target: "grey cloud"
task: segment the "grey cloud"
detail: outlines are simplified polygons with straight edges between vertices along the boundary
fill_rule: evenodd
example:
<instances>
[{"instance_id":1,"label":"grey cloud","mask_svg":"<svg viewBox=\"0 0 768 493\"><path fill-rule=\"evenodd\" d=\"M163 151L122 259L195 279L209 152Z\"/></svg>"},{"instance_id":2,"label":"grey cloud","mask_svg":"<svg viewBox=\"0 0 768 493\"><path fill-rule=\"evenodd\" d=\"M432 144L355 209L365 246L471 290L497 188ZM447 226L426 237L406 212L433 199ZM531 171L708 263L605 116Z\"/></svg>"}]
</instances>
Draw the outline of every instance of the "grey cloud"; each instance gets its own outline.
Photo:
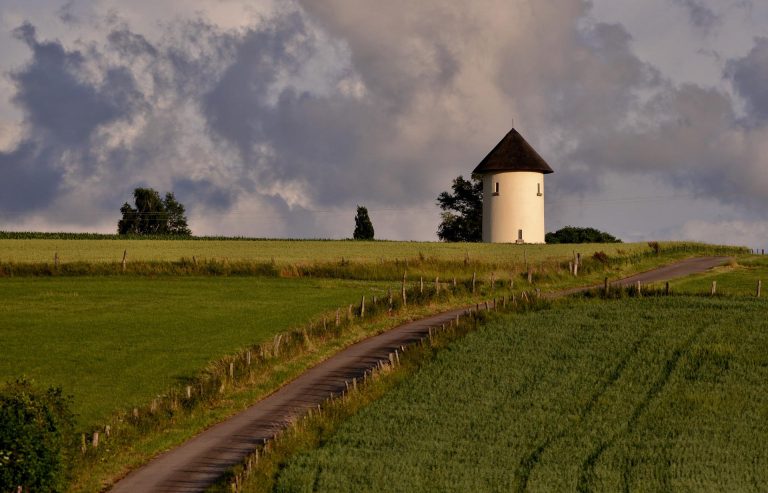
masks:
<instances>
[{"instance_id":1,"label":"grey cloud","mask_svg":"<svg viewBox=\"0 0 768 493\"><path fill-rule=\"evenodd\" d=\"M691 24L706 33L710 32L719 25L722 21L721 17L699 0L671 0L676 4L685 9L688 13Z\"/></svg>"},{"instance_id":2,"label":"grey cloud","mask_svg":"<svg viewBox=\"0 0 768 493\"><path fill-rule=\"evenodd\" d=\"M44 132L41 136L48 144L57 143L67 146L82 145L96 128L124 116L138 95L129 72L121 69L107 71L105 83L99 88L81 81L78 76L84 69L84 56L78 51L67 52L59 42L37 42L35 27L25 24L16 30L16 36L27 44L33 53L33 60L20 71L14 73L10 76L18 89L14 101L25 112L25 117L34 130Z\"/></svg>"},{"instance_id":3,"label":"grey cloud","mask_svg":"<svg viewBox=\"0 0 768 493\"><path fill-rule=\"evenodd\" d=\"M38 209L49 205L58 192L62 176L62 172L57 168L56 163L58 157L52 149L40 149L34 143L27 141L19 145L13 152L7 153L0 152L0 205L0 213L6 211L14 218L32 209Z\"/></svg>"},{"instance_id":4,"label":"grey cloud","mask_svg":"<svg viewBox=\"0 0 768 493\"><path fill-rule=\"evenodd\" d=\"M745 57L728 61L726 65L726 76L732 83L738 94L744 99L750 119L762 124L768 123L768 38L757 38L752 49Z\"/></svg>"}]
</instances>

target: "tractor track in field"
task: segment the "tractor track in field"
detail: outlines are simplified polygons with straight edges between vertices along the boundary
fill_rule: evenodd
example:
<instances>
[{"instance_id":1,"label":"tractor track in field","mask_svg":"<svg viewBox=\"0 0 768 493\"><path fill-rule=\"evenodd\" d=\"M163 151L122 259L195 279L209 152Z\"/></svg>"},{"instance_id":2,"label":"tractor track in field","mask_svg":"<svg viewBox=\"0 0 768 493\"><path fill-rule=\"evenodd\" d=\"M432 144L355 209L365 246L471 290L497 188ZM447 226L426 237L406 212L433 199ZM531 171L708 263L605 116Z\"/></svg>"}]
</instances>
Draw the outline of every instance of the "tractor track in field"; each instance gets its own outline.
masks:
<instances>
[{"instance_id":1,"label":"tractor track in field","mask_svg":"<svg viewBox=\"0 0 768 493\"><path fill-rule=\"evenodd\" d=\"M665 361L661 374L653 383L642 400L635 408L627 421L623 431L616 433L607 440L601 441L587 457L581 466L577 486L577 492L586 492L593 491L592 485L595 475L594 469L604 452L614 445L621 436L628 436L633 433L640 418L645 412L650 404L663 390L669 382L682 357L689 353L691 347L708 327L702 327L695 331L681 346L674 350L669 358ZM631 465L626 462L622 475L622 491L630 491L629 487L631 472Z\"/></svg>"},{"instance_id":2,"label":"tractor track in field","mask_svg":"<svg viewBox=\"0 0 768 493\"><path fill-rule=\"evenodd\" d=\"M112 493L137 492L187 493L203 491L232 467L240 463L261 445L269 441L292 422L331 397L341 394L352 379L361 377L370 369L389 359L390 354L402 346L418 342L429 336L430 328L445 324L466 312L467 308L460 308L405 324L352 345L305 372L276 391L240 413L208 429L177 447L159 455L143 466L133 471L113 486ZM703 272L726 262L728 257L701 257L685 260L614 282L612 286L632 285L636 283L658 282ZM590 286L554 293L555 297L565 296L595 288Z\"/></svg>"}]
</instances>

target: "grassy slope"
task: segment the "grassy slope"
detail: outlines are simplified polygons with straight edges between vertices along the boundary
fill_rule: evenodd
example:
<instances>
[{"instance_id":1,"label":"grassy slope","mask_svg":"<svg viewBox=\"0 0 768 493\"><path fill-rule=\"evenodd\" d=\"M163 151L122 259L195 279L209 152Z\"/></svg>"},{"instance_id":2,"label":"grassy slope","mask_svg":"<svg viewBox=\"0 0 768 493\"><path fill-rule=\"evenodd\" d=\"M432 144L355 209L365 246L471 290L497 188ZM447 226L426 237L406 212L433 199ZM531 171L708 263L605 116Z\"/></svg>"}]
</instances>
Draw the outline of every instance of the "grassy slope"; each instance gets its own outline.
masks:
<instances>
[{"instance_id":1,"label":"grassy slope","mask_svg":"<svg viewBox=\"0 0 768 493\"><path fill-rule=\"evenodd\" d=\"M743 296L752 296L756 294L757 280L763 280L762 297L768 297L768 256L748 256L711 272L683 279L672 283L672 288L679 291L697 293L708 293L711 289L712 281L717 281L717 292L724 295Z\"/></svg>"},{"instance_id":2,"label":"grassy slope","mask_svg":"<svg viewBox=\"0 0 768 493\"><path fill-rule=\"evenodd\" d=\"M370 293L374 284L344 281L248 278L18 278L2 280L0 291L0 380L7 380L24 374L43 384L60 385L75 397L75 409L83 425L97 423L114 410L146 402L172 384L192 376L209 362L248 344L258 343L293 326L302 324L321 311L359 300L359 296Z\"/></svg>"},{"instance_id":3,"label":"grassy slope","mask_svg":"<svg viewBox=\"0 0 768 493\"><path fill-rule=\"evenodd\" d=\"M598 491L719 490L768 490L768 453L763 445L768 439L768 363L765 300L675 297L600 302L576 301L537 313L510 315L457 342L390 393L341 425L338 432L323 447L294 458L280 476L280 491L512 491L525 488L531 491L594 490Z\"/></svg>"},{"instance_id":4,"label":"grassy slope","mask_svg":"<svg viewBox=\"0 0 768 493\"><path fill-rule=\"evenodd\" d=\"M549 257L569 257L575 249L586 256L601 250L612 256L619 250L631 252L649 249L645 243L627 244L548 245L473 244L460 243L331 241L245 240L236 241L218 240L203 241L191 240L64 240L34 239L30 240L2 239L0 243L0 262L52 262L57 251L62 262L116 262L122 259L123 251L127 250L129 260L174 261L195 256L199 259L222 258L268 262L274 259L280 264L311 262L337 261L342 258L353 261L377 262L381 259L412 259L422 255L443 260L463 261L467 254L474 260L495 261L523 261L524 251L529 261L539 260Z\"/></svg>"}]
</instances>

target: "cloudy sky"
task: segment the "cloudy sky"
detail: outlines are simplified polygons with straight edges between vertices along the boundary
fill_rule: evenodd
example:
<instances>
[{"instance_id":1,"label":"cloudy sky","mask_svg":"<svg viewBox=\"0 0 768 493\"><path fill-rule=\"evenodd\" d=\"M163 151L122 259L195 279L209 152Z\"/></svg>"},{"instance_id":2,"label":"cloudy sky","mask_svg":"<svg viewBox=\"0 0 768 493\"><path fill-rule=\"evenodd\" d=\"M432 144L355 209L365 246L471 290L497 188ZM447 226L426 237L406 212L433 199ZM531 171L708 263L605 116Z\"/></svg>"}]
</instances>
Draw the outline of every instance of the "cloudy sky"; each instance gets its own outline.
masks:
<instances>
[{"instance_id":1,"label":"cloudy sky","mask_svg":"<svg viewBox=\"0 0 768 493\"><path fill-rule=\"evenodd\" d=\"M138 185L174 192L187 207L195 234L341 238L351 236L355 204L368 206L379 238L434 240L439 214L434 198L459 174L467 175L513 124L556 170L547 177L547 230L567 225L596 226L628 240L690 239L768 247L768 2L757 0L455 0L323 0L0 0L0 230L115 231L119 207Z\"/></svg>"}]
</instances>

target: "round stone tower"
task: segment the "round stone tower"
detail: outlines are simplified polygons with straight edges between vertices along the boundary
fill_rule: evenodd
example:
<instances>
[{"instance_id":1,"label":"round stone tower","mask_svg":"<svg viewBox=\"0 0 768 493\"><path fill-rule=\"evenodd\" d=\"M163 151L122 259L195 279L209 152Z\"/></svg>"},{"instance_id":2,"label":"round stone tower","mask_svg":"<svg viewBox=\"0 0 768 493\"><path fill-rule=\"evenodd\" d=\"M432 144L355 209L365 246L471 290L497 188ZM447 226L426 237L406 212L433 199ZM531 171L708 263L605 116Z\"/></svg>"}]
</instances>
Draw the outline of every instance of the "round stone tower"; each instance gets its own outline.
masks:
<instances>
[{"instance_id":1,"label":"round stone tower","mask_svg":"<svg viewBox=\"0 0 768 493\"><path fill-rule=\"evenodd\" d=\"M496 243L545 243L544 194L544 175L554 172L540 155L533 149L517 131L513 128L480 163L472 173L483 176L483 207L482 236L483 242Z\"/></svg>"}]
</instances>

